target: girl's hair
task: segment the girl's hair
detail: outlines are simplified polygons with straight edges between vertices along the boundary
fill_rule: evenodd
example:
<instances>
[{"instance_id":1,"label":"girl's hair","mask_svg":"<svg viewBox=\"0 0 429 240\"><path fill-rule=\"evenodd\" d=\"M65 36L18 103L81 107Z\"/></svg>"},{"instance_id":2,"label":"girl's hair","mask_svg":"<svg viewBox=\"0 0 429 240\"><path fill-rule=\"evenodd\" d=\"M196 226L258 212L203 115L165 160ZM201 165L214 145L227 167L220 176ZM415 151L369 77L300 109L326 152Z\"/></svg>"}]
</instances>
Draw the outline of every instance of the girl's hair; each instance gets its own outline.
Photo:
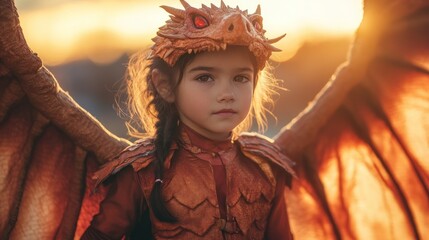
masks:
<instances>
[{"instance_id":1,"label":"girl's hair","mask_svg":"<svg viewBox=\"0 0 429 240\"><path fill-rule=\"evenodd\" d=\"M126 77L128 97L127 106L130 119L126 124L130 135L138 138L150 136L155 138L154 142L156 151L155 174L155 179L162 179L164 160L167 156L172 143L176 136L179 117L175 105L164 100L157 92L151 78L151 73L153 69L157 69L168 76L170 88L173 93L183 77L183 71L186 66L195 56L194 54L184 54L172 68L164 61L160 58L155 58L148 61L145 53L140 52L133 55L130 60ZM272 95L276 93L275 88L278 88L278 82L268 74L266 70L259 72L255 59L249 51L255 70L255 84L254 93L251 110L245 120L234 129L234 135L249 129L252 124L252 119L255 118L259 131L263 131L267 125L266 112L272 113L264 106L268 103L272 105ZM155 215L160 221L169 222L176 222L175 217L171 215L165 206L161 193L161 182L157 181L152 191L150 199L150 203ZM178 80L174 79L176 72L179 76Z\"/></svg>"}]
</instances>

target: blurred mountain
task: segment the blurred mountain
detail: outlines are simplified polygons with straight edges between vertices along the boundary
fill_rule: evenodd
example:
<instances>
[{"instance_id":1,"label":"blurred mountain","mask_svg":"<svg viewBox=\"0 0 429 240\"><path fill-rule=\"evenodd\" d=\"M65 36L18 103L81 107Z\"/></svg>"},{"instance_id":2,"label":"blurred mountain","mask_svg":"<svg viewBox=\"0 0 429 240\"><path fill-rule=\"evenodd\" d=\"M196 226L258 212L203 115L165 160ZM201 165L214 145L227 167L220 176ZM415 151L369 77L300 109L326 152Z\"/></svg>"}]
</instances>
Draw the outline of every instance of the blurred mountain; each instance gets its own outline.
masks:
<instances>
[{"instance_id":1,"label":"blurred mountain","mask_svg":"<svg viewBox=\"0 0 429 240\"><path fill-rule=\"evenodd\" d=\"M328 80L340 63L345 62L350 41L350 39L335 39L309 43L303 45L296 55L288 61L280 63L273 62L275 76L283 81L282 86L288 91L281 91L276 100L275 107L272 112L277 117L277 121L273 118L269 117L269 127L265 135L272 137L285 125L304 109ZM115 101L115 97L122 87L128 56L124 55L113 63L105 65L98 65L88 60L84 60L53 67L48 67L54 74L64 89L83 107L92 114L111 131L119 136L131 139L126 133L125 120L118 117L118 111Z\"/></svg>"},{"instance_id":2,"label":"blurred mountain","mask_svg":"<svg viewBox=\"0 0 429 240\"><path fill-rule=\"evenodd\" d=\"M346 61L347 55L351 42L351 38L343 38L339 39L334 39L304 44L293 58L285 62L274 64L275 68L274 75L283 81L283 87L288 90L281 91L272 113L277 117L277 122L270 118L270 126L265 135L272 137L285 125L291 121L295 117L305 108L321 89L330 78L340 64Z\"/></svg>"},{"instance_id":3,"label":"blurred mountain","mask_svg":"<svg viewBox=\"0 0 429 240\"><path fill-rule=\"evenodd\" d=\"M63 89L69 93L80 105L98 119L107 129L121 137L128 138L126 132L125 121L118 117L118 110L116 102L116 97L122 86L128 60L128 56L124 55L113 63L102 65L96 64L89 60L84 60L73 62L66 64L52 67L48 66L48 68L56 77Z\"/></svg>"}]
</instances>

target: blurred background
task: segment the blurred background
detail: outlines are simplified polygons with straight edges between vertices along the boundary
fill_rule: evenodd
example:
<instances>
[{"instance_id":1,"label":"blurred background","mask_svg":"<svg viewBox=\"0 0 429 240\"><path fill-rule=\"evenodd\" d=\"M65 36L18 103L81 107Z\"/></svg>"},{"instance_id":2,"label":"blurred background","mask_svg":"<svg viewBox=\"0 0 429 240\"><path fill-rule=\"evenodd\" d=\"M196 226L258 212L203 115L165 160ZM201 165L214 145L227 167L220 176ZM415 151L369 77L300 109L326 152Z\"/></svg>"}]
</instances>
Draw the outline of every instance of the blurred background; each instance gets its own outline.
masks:
<instances>
[{"instance_id":1,"label":"blurred background","mask_svg":"<svg viewBox=\"0 0 429 240\"><path fill-rule=\"evenodd\" d=\"M115 98L121 87L129 56L136 51L149 48L158 28L168 19L168 14L158 6L165 5L182 8L179 0L50 0L15 0L18 10L22 27L29 45L41 57L45 64L54 74L64 90L69 92L76 101L99 120L111 131L119 136L134 140L126 134L125 119L118 116ZM287 37L274 45L284 51L272 55L271 64L274 68L273 74L282 81L282 86L288 90L280 92L272 111L275 117L269 117L269 127L265 133L269 138L273 136L304 109L328 80L338 66L345 61L354 34L362 19L363 9L362 0L224 0L225 4L254 12L258 4L261 5L264 27L267 31L266 37L271 38L287 33ZM193 7L200 7L202 3L220 5L220 1L187 0Z\"/></svg>"}]
</instances>

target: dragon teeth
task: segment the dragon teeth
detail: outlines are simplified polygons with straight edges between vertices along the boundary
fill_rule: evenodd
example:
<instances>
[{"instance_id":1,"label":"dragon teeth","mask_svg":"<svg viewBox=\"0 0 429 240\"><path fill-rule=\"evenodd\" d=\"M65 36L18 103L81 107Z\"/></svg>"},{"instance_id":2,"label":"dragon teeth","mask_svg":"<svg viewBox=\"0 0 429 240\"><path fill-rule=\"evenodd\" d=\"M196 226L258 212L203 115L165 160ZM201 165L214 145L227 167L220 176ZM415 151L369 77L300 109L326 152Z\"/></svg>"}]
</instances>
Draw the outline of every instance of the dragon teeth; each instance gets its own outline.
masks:
<instances>
[{"instance_id":1,"label":"dragon teeth","mask_svg":"<svg viewBox=\"0 0 429 240\"><path fill-rule=\"evenodd\" d=\"M220 46L218 45L213 46L205 48L207 49L205 50L209 52L216 51L220 51L221 49L226 50L227 46L227 44L225 43L221 43ZM197 53L201 51L202 50L196 49L188 49L187 52L188 54Z\"/></svg>"}]
</instances>

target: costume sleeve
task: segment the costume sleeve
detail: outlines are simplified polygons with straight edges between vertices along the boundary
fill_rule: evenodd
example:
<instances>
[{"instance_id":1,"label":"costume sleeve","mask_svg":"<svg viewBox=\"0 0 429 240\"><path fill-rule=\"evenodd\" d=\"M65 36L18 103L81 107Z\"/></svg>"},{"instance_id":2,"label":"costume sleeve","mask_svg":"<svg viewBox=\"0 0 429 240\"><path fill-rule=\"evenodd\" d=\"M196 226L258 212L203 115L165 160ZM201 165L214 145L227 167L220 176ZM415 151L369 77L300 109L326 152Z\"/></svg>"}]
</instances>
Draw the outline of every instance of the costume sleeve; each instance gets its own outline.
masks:
<instances>
[{"instance_id":1,"label":"costume sleeve","mask_svg":"<svg viewBox=\"0 0 429 240\"><path fill-rule=\"evenodd\" d=\"M273 201L273 205L271 209L271 212L268 218L268 222L266 228L265 239L273 240L275 239L290 240L294 239L290 229L290 226L287 212L285 195L285 178L284 174L279 174L280 177L278 179L276 189L276 195Z\"/></svg>"},{"instance_id":2,"label":"costume sleeve","mask_svg":"<svg viewBox=\"0 0 429 240\"><path fill-rule=\"evenodd\" d=\"M137 174L134 171L131 166L129 166L120 171L117 175L115 175L109 184L109 190L105 198L100 205L100 210L98 214L94 216L90 226L85 232L82 237L81 240L97 239L101 239L105 240L110 239L120 239L132 230L133 226L146 208L146 204L140 186Z\"/></svg>"}]
</instances>

